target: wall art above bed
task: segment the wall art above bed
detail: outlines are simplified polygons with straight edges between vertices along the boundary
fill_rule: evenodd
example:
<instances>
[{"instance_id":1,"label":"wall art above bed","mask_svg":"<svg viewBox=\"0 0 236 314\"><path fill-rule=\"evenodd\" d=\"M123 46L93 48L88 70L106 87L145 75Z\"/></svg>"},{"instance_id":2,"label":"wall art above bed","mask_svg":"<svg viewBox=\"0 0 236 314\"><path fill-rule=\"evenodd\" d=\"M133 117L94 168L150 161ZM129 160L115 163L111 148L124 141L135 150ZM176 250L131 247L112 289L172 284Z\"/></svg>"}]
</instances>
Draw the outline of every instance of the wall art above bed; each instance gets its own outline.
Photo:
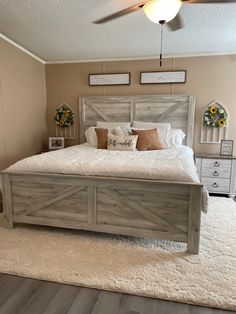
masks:
<instances>
[{"instance_id":1,"label":"wall art above bed","mask_svg":"<svg viewBox=\"0 0 236 314\"><path fill-rule=\"evenodd\" d=\"M96 86L115 85L130 85L130 80L131 74L129 73L105 73L103 74L89 74L89 86Z\"/></svg>"},{"instance_id":2,"label":"wall art above bed","mask_svg":"<svg viewBox=\"0 0 236 314\"><path fill-rule=\"evenodd\" d=\"M140 72L140 84L160 84L179 83L186 83L186 75L187 71L186 70L182 70L180 71L158 71L144 72Z\"/></svg>"}]
</instances>

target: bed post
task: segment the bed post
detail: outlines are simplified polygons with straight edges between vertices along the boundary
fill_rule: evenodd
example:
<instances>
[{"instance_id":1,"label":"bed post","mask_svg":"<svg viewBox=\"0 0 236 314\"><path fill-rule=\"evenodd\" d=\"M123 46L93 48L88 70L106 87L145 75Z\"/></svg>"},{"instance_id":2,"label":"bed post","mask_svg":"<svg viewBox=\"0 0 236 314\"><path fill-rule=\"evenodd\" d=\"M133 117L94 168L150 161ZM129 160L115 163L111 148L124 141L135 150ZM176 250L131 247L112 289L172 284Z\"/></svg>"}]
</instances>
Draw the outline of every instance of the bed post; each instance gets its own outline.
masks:
<instances>
[{"instance_id":1,"label":"bed post","mask_svg":"<svg viewBox=\"0 0 236 314\"><path fill-rule=\"evenodd\" d=\"M7 227L11 229L14 227L13 220L13 215L12 196L12 191L10 179L10 175L8 174L5 174L1 175L2 192L3 200L3 206L4 222Z\"/></svg>"},{"instance_id":2,"label":"bed post","mask_svg":"<svg viewBox=\"0 0 236 314\"><path fill-rule=\"evenodd\" d=\"M200 231L201 213L202 201L202 185L198 184L200 185L196 185L190 186L189 202L188 221L188 235L187 252L190 253L197 254L199 253Z\"/></svg>"}]
</instances>

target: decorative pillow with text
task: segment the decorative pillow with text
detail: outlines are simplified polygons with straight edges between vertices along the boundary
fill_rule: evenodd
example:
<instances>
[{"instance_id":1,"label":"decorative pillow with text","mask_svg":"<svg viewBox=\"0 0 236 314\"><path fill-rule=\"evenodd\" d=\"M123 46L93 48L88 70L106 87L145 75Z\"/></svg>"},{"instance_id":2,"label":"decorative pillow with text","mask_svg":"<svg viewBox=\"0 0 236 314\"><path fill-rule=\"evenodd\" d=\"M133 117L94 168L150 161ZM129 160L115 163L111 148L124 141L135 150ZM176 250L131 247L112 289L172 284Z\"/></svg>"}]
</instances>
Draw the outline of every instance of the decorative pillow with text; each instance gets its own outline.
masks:
<instances>
[{"instance_id":1,"label":"decorative pillow with text","mask_svg":"<svg viewBox=\"0 0 236 314\"><path fill-rule=\"evenodd\" d=\"M128 136L128 135L119 136L108 134L108 138L107 147L108 150L130 151L135 151L136 149L137 142L138 138L138 135L132 135Z\"/></svg>"}]
</instances>

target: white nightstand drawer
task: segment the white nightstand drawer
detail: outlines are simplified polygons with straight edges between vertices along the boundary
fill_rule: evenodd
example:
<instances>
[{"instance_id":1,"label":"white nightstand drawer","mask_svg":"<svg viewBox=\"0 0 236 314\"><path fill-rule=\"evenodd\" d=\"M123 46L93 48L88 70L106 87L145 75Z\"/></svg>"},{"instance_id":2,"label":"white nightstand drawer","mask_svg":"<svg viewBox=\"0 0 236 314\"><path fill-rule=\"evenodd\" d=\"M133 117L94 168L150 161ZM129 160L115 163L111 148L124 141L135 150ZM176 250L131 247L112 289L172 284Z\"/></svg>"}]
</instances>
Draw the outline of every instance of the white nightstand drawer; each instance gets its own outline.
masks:
<instances>
[{"instance_id":1,"label":"white nightstand drawer","mask_svg":"<svg viewBox=\"0 0 236 314\"><path fill-rule=\"evenodd\" d=\"M202 160L202 174L204 170L207 169L215 169L227 171L231 171L231 167L232 161L228 159L227 160L221 159L217 159L203 158ZM204 169L203 171L203 167Z\"/></svg>"},{"instance_id":2,"label":"white nightstand drawer","mask_svg":"<svg viewBox=\"0 0 236 314\"><path fill-rule=\"evenodd\" d=\"M217 168L202 168L201 173L201 177L216 178L223 178L230 179L231 173L231 168L224 168L221 167Z\"/></svg>"},{"instance_id":3,"label":"white nightstand drawer","mask_svg":"<svg viewBox=\"0 0 236 314\"><path fill-rule=\"evenodd\" d=\"M214 193L220 192L225 193L229 193L230 189L230 181L229 179L225 179L209 178L202 177L201 182L204 186L205 185L208 191Z\"/></svg>"}]
</instances>

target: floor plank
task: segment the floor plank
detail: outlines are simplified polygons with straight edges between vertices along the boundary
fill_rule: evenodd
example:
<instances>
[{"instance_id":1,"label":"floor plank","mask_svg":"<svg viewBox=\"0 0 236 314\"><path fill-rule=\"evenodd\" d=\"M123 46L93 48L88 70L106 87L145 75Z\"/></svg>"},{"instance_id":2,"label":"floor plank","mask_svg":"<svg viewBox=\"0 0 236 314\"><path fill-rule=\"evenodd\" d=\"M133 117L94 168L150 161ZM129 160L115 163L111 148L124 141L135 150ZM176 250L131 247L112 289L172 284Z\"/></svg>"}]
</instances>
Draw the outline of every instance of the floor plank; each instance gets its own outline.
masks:
<instances>
[{"instance_id":1,"label":"floor plank","mask_svg":"<svg viewBox=\"0 0 236 314\"><path fill-rule=\"evenodd\" d=\"M217 309L205 308L196 306L192 306L192 310L191 314L231 314L236 312L230 311L226 311Z\"/></svg>"},{"instance_id":2,"label":"floor plank","mask_svg":"<svg viewBox=\"0 0 236 314\"><path fill-rule=\"evenodd\" d=\"M31 313L38 314L42 314L46 308L47 308L51 301L58 291L60 287L58 284L49 282L42 282L41 280L39 288L31 296L20 309L19 307L18 310L17 314L33 314ZM0 314L4 313L5 314L0 307Z\"/></svg>"},{"instance_id":3,"label":"floor plank","mask_svg":"<svg viewBox=\"0 0 236 314\"><path fill-rule=\"evenodd\" d=\"M66 285L62 285L57 292L55 296L54 296L44 312L44 314L61 314L68 313L69 310L76 296L78 291L78 287Z\"/></svg>"},{"instance_id":4,"label":"floor plank","mask_svg":"<svg viewBox=\"0 0 236 314\"><path fill-rule=\"evenodd\" d=\"M113 314L117 314L119 311L119 304L122 297L123 296L119 293L115 293L106 291L100 291L99 296L95 305L94 306L93 311L90 313L94 314L98 314L102 313L104 314L108 314L112 313Z\"/></svg>"},{"instance_id":5,"label":"floor plank","mask_svg":"<svg viewBox=\"0 0 236 314\"><path fill-rule=\"evenodd\" d=\"M235 312L221 310L160 300L100 290L55 283L26 278L10 275L0 274L0 314L91 314L231 314Z\"/></svg>"},{"instance_id":6,"label":"floor plank","mask_svg":"<svg viewBox=\"0 0 236 314\"><path fill-rule=\"evenodd\" d=\"M11 276L3 274L0 274L0 287L5 287L0 289L0 307L14 292L14 291L18 289L25 279L21 277Z\"/></svg>"},{"instance_id":7,"label":"floor plank","mask_svg":"<svg viewBox=\"0 0 236 314\"><path fill-rule=\"evenodd\" d=\"M41 282L36 280L28 279L24 279L24 281L14 290L3 303L0 308L1 309L1 313L16 313L25 303L37 289L40 286Z\"/></svg>"},{"instance_id":8,"label":"floor plank","mask_svg":"<svg viewBox=\"0 0 236 314\"><path fill-rule=\"evenodd\" d=\"M78 292L71 307L68 312L68 314L88 313L92 313L94 306L96 303L98 299L100 291L95 289L82 288L78 287Z\"/></svg>"}]
</instances>

